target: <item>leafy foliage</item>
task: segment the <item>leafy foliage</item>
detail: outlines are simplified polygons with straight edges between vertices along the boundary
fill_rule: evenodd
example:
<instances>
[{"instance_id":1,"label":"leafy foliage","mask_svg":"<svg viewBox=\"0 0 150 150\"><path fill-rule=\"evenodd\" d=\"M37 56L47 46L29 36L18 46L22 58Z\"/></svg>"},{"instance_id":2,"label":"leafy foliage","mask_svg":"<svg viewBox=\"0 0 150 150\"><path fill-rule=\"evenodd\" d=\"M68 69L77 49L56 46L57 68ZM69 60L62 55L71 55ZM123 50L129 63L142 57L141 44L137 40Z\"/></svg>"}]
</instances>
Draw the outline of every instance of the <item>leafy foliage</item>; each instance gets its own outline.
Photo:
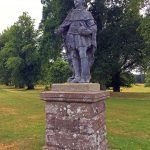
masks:
<instances>
[{"instance_id":1,"label":"leafy foliage","mask_svg":"<svg viewBox=\"0 0 150 150\"><path fill-rule=\"evenodd\" d=\"M10 29L6 29L8 30L4 30L3 34L0 35L0 82L5 84L8 85L11 83L11 79L9 78L11 78L11 74L10 70L6 67L6 63L9 56L9 52L6 48L7 46L6 42L10 40L10 35L9 37L10 33Z\"/></svg>"},{"instance_id":2,"label":"leafy foliage","mask_svg":"<svg viewBox=\"0 0 150 150\"><path fill-rule=\"evenodd\" d=\"M63 60L59 59L57 60L53 63L52 64L49 70L49 79L50 83L62 83L68 79L70 74L71 74L68 63Z\"/></svg>"},{"instance_id":3,"label":"leafy foliage","mask_svg":"<svg viewBox=\"0 0 150 150\"><path fill-rule=\"evenodd\" d=\"M98 26L97 39L98 46L95 55L95 61L94 65L92 69L92 82L98 82L102 84L106 84L108 86L112 86L115 91L120 91L120 86L126 86L124 78L122 78L125 74L130 76L130 70L134 69L141 63L143 59L145 54L144 43L143 39L137 30L140 24L141 18L139 14L139 10L140 6L143 1L141 0L122 0L124 1L116 0L97 0L93 1L87 1L89 9L92 13ZM73 1L63 0L55 0L48 1L50 0L44 0L43 3L43 18L41 24L41 29L43 33L41 45L41 56L45 57L46 56L45 60L48 64L48 59L53 59L54 61L59 57L61 57L61 52L62 48L60 39L54 35L54 30L64 19L68 12L73 6ZM126 78L127 83L128 86L132 83L130 79Z\"/></svg>"},{"instance_id":4,"label":"leafy foliage","mask_svg":"<svg viewBox=\"0 0 150 150\"><path fill-rule=\"evenodd\" d=\"M60 37L55 35L54 33L54 29L58 27L66 16L68 12L71 8L73 5L73 0L50 0L44 0L42 1L43 7L43 14L40 26L41 34L42 32L40 39L40 55L41 61L42 79L41 79L44 83L49 82L51 82L47 79L49 79L49 72L48 68L50 67L50 63L49 63L51 60L56 62L57 58L61 57L62 46L61 44L62 42Z\"/></svg>"},{"instance_id":5,"label":"leafy foliage","mask_svg":"<svg viewBox=\"0 0 150 150\"><path fill-rule=\"evenodd\" d=\"M139 32L143 38L145 42L145 48L144 46L145 50L145 53L143 61L141 65L142 66L144 71L146 72L150 67L150 15L149 13L146 17L142 18L141 23L138 29Z\"/></svg>"},{"instance_id":6,"label":"leafy foliage","mask_svg":"<svg viewBox=\"0 0 150 150\"><path fill-rule=\"evenodd\" d=\"M141 23L138 29L139 32L143 38L145 42L145 53L143 61L141 64L141 68L145 71L143 72L146 72L145 84L146 86L150 86L150 12L148 11L147 10L147 14L143 19L142 17ZM149 6L148 4L147 9Z\"/></svg>"},{"instance_id":7,"label":"leafy foliage","mask_svg":"<svg viewBox=\"0 0 150 150\"><path fill-rule=\"evenodd\" d=\"M0 75L1 80L5 82L5 78L9 77L9 81L9 82L11 82L6 84L11 84L16 86L17 87L24 87L25 85L30 89L34 88L34 84L36 83L38 79L39 67L39 55L36 47L36 38L37 34L34 30L34 22L28 14L24 12L22 16L20 16L18 21L9 29L5 31L1 37L2 41L2 45L0 53L1 60L0 64L3 66L0 66L2 70L1 77Z\"/></svg>"},{"instance_id":8,"label":"leafy foliage","mask_svg":"<svg viewBox=\"0 0 150 150\"><path fill-rule=\"evenodd\" d=\"M98 81L102 84L106 84L108 86L112 86L115 92L116 91L120 91L120 86L124 86L125 84L122 79L123 74L128 74L128 72L140 64L143 58L144 53L143 47L144 43L143 40L140 35L137 31L137 29L140 23L140 16L137 14L133 16L133 12L132 11L130 12L131 3L128 1L115 1L113 4L113 1L108 1L111 2L106 4L105 7L105 13L104 11L105 16L98 13L96 16L102 16L103 20L102 29L98 31L98 47L95 56L96 56L95 63L93 67L93 77L94 77L93 81ZM96 6L94 5L92 6L97 7L101 7L97 4L101 5L97 1L93 2L95 3L97 2ZM135 10L134 13L136 13ZM132 15L132 20L131 18Z\"/></svg>"},{"instance_id":9,"label":"leafy foliage","mask_svg":"<svg viewBox=\"0 0 150 150\"><path fill-rule=\"evenodd\" d=\"M41 45L40 50L42 59L43 58L44 58L42 62L43 63L48 63L50 58L51 59L55 60L59 57L62 50L61 43L61 39L57 36L54 33L55 28L58 27L66 16L68 12L71 8L73 5L73 1L67 0L48 0L44 0L42 1L43 7L43 14L41 23L40 28L42 30Z\"/></svg>"}]
</instances>

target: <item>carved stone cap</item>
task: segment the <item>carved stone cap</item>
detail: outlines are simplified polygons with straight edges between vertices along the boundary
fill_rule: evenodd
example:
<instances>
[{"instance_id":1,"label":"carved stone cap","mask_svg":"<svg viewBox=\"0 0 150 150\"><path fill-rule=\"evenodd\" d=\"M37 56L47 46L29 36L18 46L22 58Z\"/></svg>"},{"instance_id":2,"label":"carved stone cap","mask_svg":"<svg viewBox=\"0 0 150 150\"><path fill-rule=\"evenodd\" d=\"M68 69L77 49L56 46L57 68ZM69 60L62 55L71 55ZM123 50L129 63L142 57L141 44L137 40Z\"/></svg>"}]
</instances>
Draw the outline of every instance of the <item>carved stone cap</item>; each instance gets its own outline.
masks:
<instances>
[{"instance_id":1,"label":"carved stone cap","mask_svg":"<svg viewBox=\"0 0 150 150\"><path fill-rule=\"evenodd\" d=\"M109 97L109 92L105 91L100 91L100 85L98 84L92 84L86 83L88 84L53 84L52 86L52 90L50 91L46 91L41 93L41 95L40 95L42 100L52 102L64 102L75 103L73 102L80 103L90 103L97 102L103 100L104 100Z\"/></svg>"},{"instance_id":2,"label":"carved stone cap","mask_svg":"<svg viewBox=\"0 0 150 150\"><path fill-rule=\"evenodd\" d=\"M53 84L51 90L52 91L69 92L95 92L100 91L100 84L96 83L66 83L64 84Z\"/></svg>"}]
</instances>

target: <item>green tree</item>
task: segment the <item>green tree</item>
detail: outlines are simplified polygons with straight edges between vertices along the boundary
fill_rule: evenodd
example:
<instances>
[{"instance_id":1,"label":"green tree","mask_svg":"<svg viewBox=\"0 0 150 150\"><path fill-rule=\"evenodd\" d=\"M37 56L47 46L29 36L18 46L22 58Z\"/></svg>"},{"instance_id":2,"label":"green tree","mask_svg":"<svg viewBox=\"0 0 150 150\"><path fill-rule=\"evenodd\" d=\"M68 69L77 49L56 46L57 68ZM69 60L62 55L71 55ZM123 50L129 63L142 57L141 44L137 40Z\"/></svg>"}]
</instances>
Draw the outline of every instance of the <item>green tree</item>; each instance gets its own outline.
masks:
<instances>
[{"instance_id":1,"label":"green tree","mask_svg":"<svg viewBox=\"0 0 150 150\"><path fill-rule=\"evenodd\" d=\"M96 56L95 63L93 67L93 71L94 81L98 81L103 84L106 84L107 86L111 86L113 87L113 91L118 92L120 92L120 86L123 86L127 84L123 83L122 77L125 73L129 75L130 71L131 70L140 64L143 58L144 53L143 46L144 45L143 40L140 35L137 31L137 29L140 23L140 17L137 12L137 8L134 8L132 2L128 1L119 1L115 0L117 1L109 1L109 7L105 8L106 10L106 14L102 20L104 20L102 25L102 29L98 31L98 47L95 56ZM97 1L97 5L95 6L94 4L94 7L98 7L98 0Z\"/></svg>"},{"instance_id":2,"label":"green tree","mask_svg":"<svg viewBox=\"0 0 150 150\"><path fill-rule=\"evenodd\" d=\"M28 14L24 12L22 16L20 16L18 21L10 28L9 38L6 42L4 47L2 49L1 56L5 55L5 67L10 71L11 79L12 84L13 84L17 87L22 87L27 86L28 89L33 89L38 79L39 69L39 55L36 42L37 33L34 29L34 22Z\"/></svg>"},{"instance_id":3,"label":"green tree","mask_svg":"<svg viewBox=\"0 0 150 150\"><path fill-rule=\"evenodd\" d=\"M52 63L49 70L49 79L50 83L62 83L66 82L70 75L71 74L68 63L65 61L61 59L58 59Z\"/></svg>"},{"instance_id":4,"label":"green tree","mask_svg":"<svg viewBox=\"0 0 150 150\"><path fill-rule=\"evenodd\" d=\"M56 27L58 27L65 17L66 17L67 13L73 5L73 1L69 0L44 0L42 1L43 7L43 12L42 19L40 27L41 31L42 29L42 34L40 46L41 57L44 58L42 62L44 63L48 63L49 59L51 59L55 60L59 57L62 50L61 43L61 38L60 38L54 34L54 31Z\"/></svg>"},{"instance_id":5,"label":"green tree","mask_svg":"<svg viewBox=\"0 0 150 150\"><path fill-rule=\"evenodd\" d=\"M142 62L141 66L145 73L146 72L147 72L150 67L150 13L148 14L144 17L141 19L141 23L138 29L139 32L143 38L145 42L145 48L144 46L145 52L144 58L143 60L143 64Z\"/></svg>"},{"instance_id":6,"label":"green tree","mask_svg":"<svg viewBox=\"0 0 150 150\"><path fill-rule=\"evenodd\" d=\"M7 43L11 38L10 34L11 32L11 28L13 27L11 27L9 28L5 30L4 30L2 34L0 34L0 83L7 85L10 85L11 83L11 72L7 67L6 63L9 57L9 51L4 49L6 48L4 47L7 47Z\"/></svg>"},{"instance_id":7,"label":"green tree","mask_svg":"<svg viewBox=\"0 0 150 150\"><path fill-rule=\"evenodd\" d=\"M143 70L144 71L146 76L145 81L146 83L145 84L146 86L150 86L150 12L148 13L147 13L145 17L142 18L141 23L138 29L138 30L144 39L145 43L145 52L146 52L144 57L143 62L141 65Z\"/></svg>"},{"instance_id":8,"label":"green tree","mask_svg":"<svg viewBox=\"0 0 150 150\"><path fill-rule=\"evenodd\" d=\"M54 29L60 25L63 20L66 16L68 12L71 8L73 5L73 0L42 0L43 8L43 13L41 22L40 26L41 34L42 32L40 39L40 55L42 75L42 79L45 83L45 78L46 80L49 78L48 71L49 73L48 67L49 69L50 65L49 61L51 60L56 61L57 59L57 58L61 57L62 46L61 43L61 39L60 37L55 35L54 33Z\"/></svg>"},{"instance_id":9,"label":"green tree","mask_svg":"<svg viewBox=\"0 0 150 150\"><path fill-rule=\"evenodd\" d=\"M95 62L93 66L92 71L93 82L98 82L102 84L106 84L108 86L112 86L114 91L119 92L121 85L127 85L122 81L126 82L123 79L124 74L130 75L130 70L131 70L140 64L143 58L144 53L143 46L144 45L143 40L140 35L137 31L137 29L140 23L139 8L139 4L140 0L126 0L122 1L118 0L96 0L94 1L87 1L90 7L89 9L92 13L98 26L97 39L98 46L95 55ZM43 3L43 17L41 25L43 33L41 47L41 56L45 57L47 63L49 58L54 60L58 57L60 57L60 53L62 49L61 44L61 40L54 35L54 30L64 19L69 9L73 7L73 0L54 0L48 1L50 0L45 0Z\"/></svg>"}]
</instances>

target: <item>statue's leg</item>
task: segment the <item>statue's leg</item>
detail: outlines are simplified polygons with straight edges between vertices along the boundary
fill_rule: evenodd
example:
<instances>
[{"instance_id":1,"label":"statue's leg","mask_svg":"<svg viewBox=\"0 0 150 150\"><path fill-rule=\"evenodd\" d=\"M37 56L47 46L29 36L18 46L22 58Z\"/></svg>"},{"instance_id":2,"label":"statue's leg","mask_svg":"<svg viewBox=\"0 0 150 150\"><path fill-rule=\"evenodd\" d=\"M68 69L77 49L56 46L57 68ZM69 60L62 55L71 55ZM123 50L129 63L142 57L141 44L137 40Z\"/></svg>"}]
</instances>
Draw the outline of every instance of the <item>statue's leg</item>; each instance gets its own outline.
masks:
<instances>
[{"instance_id":1,"label":"statue's leg","mask_svg":"<svg viewBox=\"0 0 150 150\"><path fill-rule=\"evenodd\" d=\"M79 55L77 50L72 50L72 61L74 73L74 79L70 82L74 83L78 83L79 82L81 77L80 78L81 74L80 71L81 73L80 69L81 71L80 66L80 64Z\"/></svg>"},{"instance_id":2,"label":"statue's leg","mask_svg":"<svg viewBox=\"0 0 150 150\"><path fill-rule=\"evenodd\" d=\"M90 68L88 60L87 52L87 48L85 47L81 47L79 48L79 52L81 63L81 78L80 83L89 83L90 81L91 76L90 73Z\"/></svg>"},{"instance_id":3,"label":"statue's leg","mask_svg":"<svg viewBox=\"0 0 150 150\"><path fill-rule=\"evenodd\" d=\"M71 54L72 56L71 51L71 50L70 48L67 52L67 57L70 69L72 72L72 76L68 78L67 82L71 82L75 77L74 68L73 69L73 64L72 60L73 62L72 58Z\"/></svg>"}]
</instances>

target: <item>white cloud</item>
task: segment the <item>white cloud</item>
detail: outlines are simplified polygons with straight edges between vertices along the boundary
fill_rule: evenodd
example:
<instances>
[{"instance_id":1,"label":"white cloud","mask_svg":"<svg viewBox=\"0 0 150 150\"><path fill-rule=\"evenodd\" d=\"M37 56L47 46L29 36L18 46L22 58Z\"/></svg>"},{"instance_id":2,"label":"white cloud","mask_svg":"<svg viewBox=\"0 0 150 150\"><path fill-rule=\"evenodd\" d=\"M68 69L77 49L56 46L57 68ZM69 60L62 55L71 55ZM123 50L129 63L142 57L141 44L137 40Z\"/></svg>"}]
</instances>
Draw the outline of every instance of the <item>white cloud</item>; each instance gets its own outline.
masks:
<instances>
[{"instance_id":1,"label":"white cloud","mask_svg":"<svg viewBox=\"0 0 150 150\"><path fill-rule=\"evenodd\" d=\"M28 12L32 19L35 19L35 23L36 27L37 27L41 19L42 15L42 7L41 0L0 0L0 33L5 29L10 26L14 24L18 19L18 18L24 11Z\"/></svg>"}]
</instances>

